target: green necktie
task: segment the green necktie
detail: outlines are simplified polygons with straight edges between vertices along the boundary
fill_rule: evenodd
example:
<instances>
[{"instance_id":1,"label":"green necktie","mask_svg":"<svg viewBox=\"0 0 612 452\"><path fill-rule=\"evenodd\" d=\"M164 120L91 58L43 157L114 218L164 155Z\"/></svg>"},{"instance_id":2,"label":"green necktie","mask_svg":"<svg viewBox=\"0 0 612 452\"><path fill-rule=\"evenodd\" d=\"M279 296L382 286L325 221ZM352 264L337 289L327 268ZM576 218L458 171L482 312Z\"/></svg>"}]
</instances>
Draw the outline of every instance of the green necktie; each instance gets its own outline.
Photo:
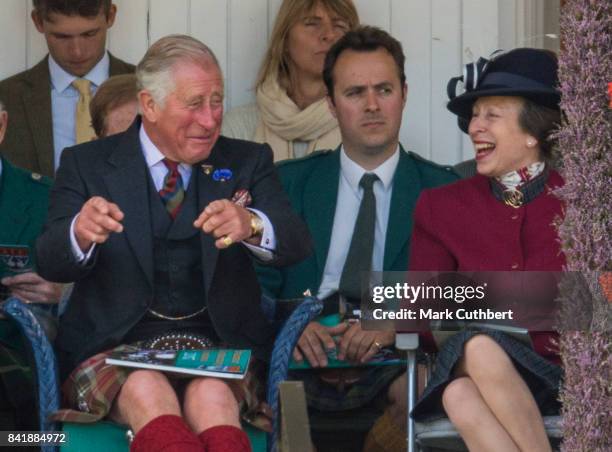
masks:
<instances>
[{"instance_id":1,"label":"green necktie","mask_svg":"<svg viewBox=\"0 0 612 452\"><path fill-rule=\"evenodd\" d=\"M376 215L376 200L373 189L373 183L379 179L375 174L367 173L362 176L360 181L360 185L363 189L363 196L361 202L352 237L350 246L342 273L339 285L339 293L347 297L361 299L361 272L368 272L371 270L375 231Z\"/></svg>"}]
</instances>

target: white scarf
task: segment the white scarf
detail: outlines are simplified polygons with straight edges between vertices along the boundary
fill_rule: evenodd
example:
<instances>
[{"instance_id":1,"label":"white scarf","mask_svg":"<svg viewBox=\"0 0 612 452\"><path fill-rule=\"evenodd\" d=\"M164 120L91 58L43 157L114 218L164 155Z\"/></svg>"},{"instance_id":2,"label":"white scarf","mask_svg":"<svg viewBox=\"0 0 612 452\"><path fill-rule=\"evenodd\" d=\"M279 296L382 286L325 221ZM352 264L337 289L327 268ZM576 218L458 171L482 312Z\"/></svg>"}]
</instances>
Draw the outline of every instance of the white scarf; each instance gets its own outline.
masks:
<instances>
[{"instance_id":1,"label":"white scarf","mask_svg":"<svg viewBox=\"0 0 612 452\"><path fill-rule=\"evenodd\" d=\"M341 137L337 121L330 112L325 98L318 101L301 110L288 96L278 83L276 77L269 77L257 90L256 96L260 119L256 129L254 140L258 142L266 142L272 147L275 161L291 158L294 158L293 141L308 142L307 155L315 150L336 148L341 143Z\"/></svg>"}]
</instances>

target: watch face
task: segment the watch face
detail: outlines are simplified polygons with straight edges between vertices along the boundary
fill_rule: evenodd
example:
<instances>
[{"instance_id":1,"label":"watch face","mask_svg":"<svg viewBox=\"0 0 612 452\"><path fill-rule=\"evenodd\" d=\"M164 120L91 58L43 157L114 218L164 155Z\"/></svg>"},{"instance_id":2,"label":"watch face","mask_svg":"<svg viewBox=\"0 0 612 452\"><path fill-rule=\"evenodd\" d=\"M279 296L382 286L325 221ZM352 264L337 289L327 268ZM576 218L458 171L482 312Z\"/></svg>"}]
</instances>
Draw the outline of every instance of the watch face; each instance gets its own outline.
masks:
<instances>
[{"instance_id":1,"label":"watch face","mask_svg":"<svg viewBox=\"0 0 612 452\"><path fill-rule=\"evenodd\" d=\"M252 236L259 235L263 232L263 220L255 214L251 212L251 234Z\"/></svg>"}]
</instances>

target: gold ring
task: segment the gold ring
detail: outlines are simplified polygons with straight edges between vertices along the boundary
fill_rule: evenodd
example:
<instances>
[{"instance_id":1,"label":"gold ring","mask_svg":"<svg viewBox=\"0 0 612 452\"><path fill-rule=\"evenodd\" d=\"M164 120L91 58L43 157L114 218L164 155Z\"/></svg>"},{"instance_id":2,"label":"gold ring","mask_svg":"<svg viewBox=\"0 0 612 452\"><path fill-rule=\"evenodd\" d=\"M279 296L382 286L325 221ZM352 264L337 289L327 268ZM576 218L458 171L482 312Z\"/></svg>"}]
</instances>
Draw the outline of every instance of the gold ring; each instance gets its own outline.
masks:
<instances>
[{"instance_id":1,"label":"gold ring","mask_svg":"<svg viewBox=\"0 0 612 452\"><path fill-rule=\"evenodd\" d=\"M222 241L223 241L224 245L227 247L231 246L233 243L233 241L231 237L227 236L225 236Z\"/></svg>"},{"instance_id":2,"label":"gold ring","mask_svg":"<svg viewBox=\"0 0 612 452\"><path fill-rule=\"evenodd\" d=\"M379 350L382 349L382 345L377 341L374 341L373 345L377 347Z\"/></svg>"}]
</instances>

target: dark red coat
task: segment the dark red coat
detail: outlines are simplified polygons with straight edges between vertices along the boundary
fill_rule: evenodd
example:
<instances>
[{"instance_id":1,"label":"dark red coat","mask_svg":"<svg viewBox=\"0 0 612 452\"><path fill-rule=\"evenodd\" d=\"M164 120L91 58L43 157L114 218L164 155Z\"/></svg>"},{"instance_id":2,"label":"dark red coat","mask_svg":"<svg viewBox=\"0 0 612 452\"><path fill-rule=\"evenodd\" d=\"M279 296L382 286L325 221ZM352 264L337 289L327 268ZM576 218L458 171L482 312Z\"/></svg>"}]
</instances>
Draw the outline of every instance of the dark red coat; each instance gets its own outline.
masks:
<instances>
[{"instance_id":1,"label":"dark red coat","mask_svg":"<svg viewBox=\"0 0 612 452\"><path fill-rule=\"evenodd\" d=\"M491 192L488 178L480 175L444 186L423 191L417 203L414 213L414 227L411 242L409 266L410 270L487 271L561 271L565 263L554 223L562 218L563 208L561 201L550 193L551 189L564 185L561 176L555 171L551 171L544 192L535 199L519 208L510 207L496 199ZM555 354L550 351L550 333L537 333L532 335L535 350L540 354L557 361Z\"/></svg>"}]
</instances>

